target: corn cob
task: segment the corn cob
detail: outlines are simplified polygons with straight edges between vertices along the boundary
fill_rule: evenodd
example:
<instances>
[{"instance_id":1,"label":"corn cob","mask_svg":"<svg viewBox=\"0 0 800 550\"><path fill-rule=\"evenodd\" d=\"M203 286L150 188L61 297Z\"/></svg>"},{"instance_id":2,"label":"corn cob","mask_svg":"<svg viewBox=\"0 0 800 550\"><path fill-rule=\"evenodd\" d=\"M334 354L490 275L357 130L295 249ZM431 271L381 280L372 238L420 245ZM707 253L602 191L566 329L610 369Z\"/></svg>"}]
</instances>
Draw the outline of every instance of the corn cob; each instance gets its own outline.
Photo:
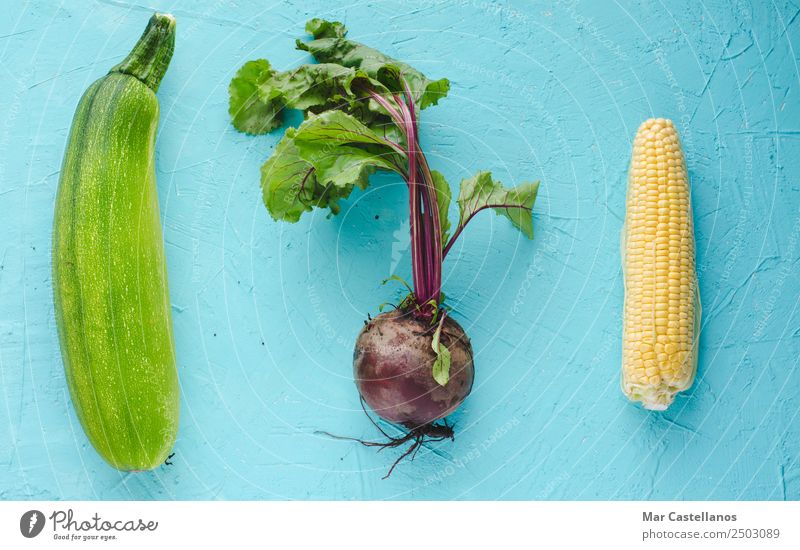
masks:
<instances>
[{"instance_id":1,"label":"corn cob","mask_svg":"<svg viewBox=\"0 0 800 550\"><path fill-rule=\"evenodd\" d=\"M696 371L700 313L700 304L694 257L695 251L688 176L679 138L672 121L664 119L649 119L640 126L635 139L629 175L626 218L622 233L622 256L625 288L622 363L622 390L630 400L642 402L646 409L664 410L673 402L675 395L691 387Z\"/></svg>"}]
</instances>

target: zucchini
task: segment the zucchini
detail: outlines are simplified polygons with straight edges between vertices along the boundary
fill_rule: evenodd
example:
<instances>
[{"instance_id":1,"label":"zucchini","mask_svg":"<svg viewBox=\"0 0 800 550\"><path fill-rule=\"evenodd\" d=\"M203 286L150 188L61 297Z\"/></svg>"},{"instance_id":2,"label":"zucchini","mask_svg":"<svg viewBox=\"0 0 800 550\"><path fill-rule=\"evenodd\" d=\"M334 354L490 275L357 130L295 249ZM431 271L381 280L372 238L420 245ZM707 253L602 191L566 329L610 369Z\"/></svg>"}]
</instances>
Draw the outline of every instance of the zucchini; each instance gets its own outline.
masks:
<instances>
[{"instance_id":1,"label":"zucchini","mask_svg":"<svg viewBox=\"0 0 800 550\"><path fill-rule=\"evenodd\" d=\"M154 150L160 108L155 93L172 57L175 37L175 19L170 15L155 13L129 56L86 90L76 109L65 152L55 204L52 259L55 312L63 361L71 399L83 429L97 452L112 466L121 470L149 470L164 462L173 447L177 433L179 410L179 388L172 330L164 248L157 197Z\"/></svg>"}]
</instances>

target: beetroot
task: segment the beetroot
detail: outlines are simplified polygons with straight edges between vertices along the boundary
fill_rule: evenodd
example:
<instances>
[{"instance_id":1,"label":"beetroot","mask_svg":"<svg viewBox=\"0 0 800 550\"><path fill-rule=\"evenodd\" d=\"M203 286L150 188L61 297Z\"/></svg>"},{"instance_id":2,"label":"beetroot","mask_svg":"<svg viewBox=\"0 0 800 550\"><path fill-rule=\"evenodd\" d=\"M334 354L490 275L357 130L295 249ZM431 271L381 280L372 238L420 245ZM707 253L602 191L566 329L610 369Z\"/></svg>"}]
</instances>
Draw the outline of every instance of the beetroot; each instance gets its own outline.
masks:
<instances>
[{"instance_id":1,"label":"beetroot","mask_svg":"<svg viewBox=\"0 0 800 550\"><path fill-rule=\"evenodd\" d=\"M430 323L398 309L378 316L367 323L357 338L354 355L354 377L360 394L372 410L382 418L412 430L431 424L447 416L457 408L471 391L474 377L473 356L470 342L460 325L450 317L446 317L442 326L440 341L450 350L451 358L448 384L440 385L432 376L432 366L437 357L431 346L432 328Z\"/></svg>"},{"instance_id":2,"label":"beetroot","mask_svg":"<svg viewBox=\"0 0 800 550\"><path fill-rule=\"evenodd\" d=\"M413 442L394 463L414 454L423 442L453 438L453 430L446 419L470 394L474 378L473 355L470 341L458 323L451 318L442 289L442 263L467 225L479 211L490 210L507 219L528 238L533 238L532 210L539 182L528 182L509 189L484 170L461 181L457 198L459 220L451 226L449 215L453 194L444 174L432 169L419 141L419 112L445 98L450 86L448 79L431 80L414 68L347 37L347 30L341 22L311 19L305 27L314 40L296 43L298 48L308 52L320 63L304 65L286 72L276 71L265 58L247 62L237 73L230 85L230 112L235 126L241 131L259 134L281 127L283 110L290 108L304 110L303 123L287 130L260 172L265 205L274 219L296 223L304 212L317 208L329 208L333 215L340 211L339 201L347 198L354 189L368 187L370 174L377 170L394 172L405 181L408 191L411 269L411 285L394 275L389 278L403 282L409 292L395 310L368 320L357 339L354 356L354 376L363 401L382 418L405 428L405 434L395 438L373 420L374 425L387 439L386 443L359 440L363 445L386 448Z\"/></svg>"}]
</instances>

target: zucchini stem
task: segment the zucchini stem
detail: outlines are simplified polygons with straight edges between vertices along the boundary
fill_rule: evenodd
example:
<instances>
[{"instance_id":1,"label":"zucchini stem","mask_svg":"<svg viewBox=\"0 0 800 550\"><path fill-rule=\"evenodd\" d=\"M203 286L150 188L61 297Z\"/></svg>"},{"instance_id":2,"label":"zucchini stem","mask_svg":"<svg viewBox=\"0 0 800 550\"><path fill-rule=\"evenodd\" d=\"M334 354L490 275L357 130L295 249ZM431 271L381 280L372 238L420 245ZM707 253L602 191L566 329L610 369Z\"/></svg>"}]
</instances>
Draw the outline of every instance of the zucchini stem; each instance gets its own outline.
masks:
<instances>
[{"instance_id":1,"label":"zucchini stem","mask_svg":"<svg viewBox=\"0 0 800 550\"><path fill-rule=\"evenodd\" d=\"M142 35L127 57L119 64L113 67L109 72L117 72L130 75L141 81L155 92L156 92L171 60L174 51L176 22L174 17L169 14L154 13Z\"/></svg>"}]
</instances>

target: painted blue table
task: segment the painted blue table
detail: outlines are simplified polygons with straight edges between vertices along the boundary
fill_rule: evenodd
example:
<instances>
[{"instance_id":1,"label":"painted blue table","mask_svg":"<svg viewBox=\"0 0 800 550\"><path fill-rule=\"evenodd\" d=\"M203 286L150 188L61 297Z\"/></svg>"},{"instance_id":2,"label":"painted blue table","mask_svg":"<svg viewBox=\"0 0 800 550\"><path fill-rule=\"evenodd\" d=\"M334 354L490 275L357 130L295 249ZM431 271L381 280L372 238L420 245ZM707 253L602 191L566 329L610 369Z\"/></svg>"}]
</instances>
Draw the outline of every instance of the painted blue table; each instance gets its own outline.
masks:
<instances>
[{"instance_id":1,"label":"painted blue table","mask_svg":"<svg viewBox=\"0 0 800 550\"><path fill-rule=\"evenodd\" d=\"M311 2L61 1L6 2L0 23L0 444L0 499L800 499L800 177L800 74L798 67L800 8L793 2L597 2L570 0L542 3L487 0L405 0L352 3ZM318 212L291 226L270 220L260 198L259 169L281 134L252 138L233 131L227 115L227 84L244 60L267 56L281 70L309 60L292 45L314 15L345 21L354 37L453 83L449 98L424 113L421 133L432 164L454 182L486 168L507 184L539 178L542 184L535 210L536 239L529 243L502 218L484 214L466 231L460 248L446 261L444 289L476 348L477 378L473 392L456 416L457 440L428 446L385 481L380 479L401 450L380 452L317 434L320 430L366 438L379 435L362 413L351 375L352 343L367 314L400 292L380 282L391 273L409 277L405 188L395 177L377 177L368 192L354 194L335 219ZM106 467L81 432L67 394L54 323L50 269L52 209L63 149L76 102L84 89L126 54L155 8L175 14L179 32L175 58L158 94L162 105L157 164L182 391L182 421L173 464L149 473L125 474ZM652 115L673 118L682 134L691 177L704 317L698 380L667 413L651 413L625 401L619 389L622 288L619 243L631 141L638 123Z\"/></svg>"}]
</instances>

